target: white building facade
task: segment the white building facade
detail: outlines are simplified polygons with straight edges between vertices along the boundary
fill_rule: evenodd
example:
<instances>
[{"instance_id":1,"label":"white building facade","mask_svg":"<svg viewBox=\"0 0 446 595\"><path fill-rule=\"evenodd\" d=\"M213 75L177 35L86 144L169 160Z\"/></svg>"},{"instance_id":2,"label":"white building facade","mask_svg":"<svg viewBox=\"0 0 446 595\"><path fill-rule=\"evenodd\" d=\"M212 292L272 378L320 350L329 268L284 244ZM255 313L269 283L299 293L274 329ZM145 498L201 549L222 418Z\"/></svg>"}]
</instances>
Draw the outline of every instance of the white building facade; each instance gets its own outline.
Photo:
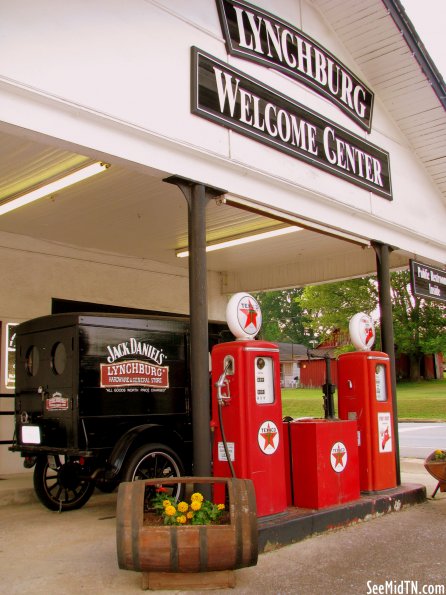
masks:
<instances>
[{"instance_id":1,"label":"white building facade","mask_svg":"<svg viewBox=\"0 0 446 595\"><path fill-rule=\"evenodd\" d=\"M164 181L172 175L216 189L207 205L207 244L252 236L267 231L290 233L207 254L208 318L223 321L228 296L237 291L258 291L331 281L376 273L375 243L390 246L390 267L407 267L411 259L445 270L446 121L444 106L436 89L444 83L425 52L410 46L416 39L397 0L313 0L241 1L231 0L146 0L61 3L51 0L23 3L1 0L0 78L0 207L32 190L94 162L107 163L107 169L95 177L0 215L0 248L1 394L13 394L10 373L13 327L7 325L53 312L55 302L70 301L152 311L189 314L188 259L176 256L188 243L187 203L177 187ZM0 445L0 473L20 471L20 458ZM1 416L1 438L6 441L13 431L10 416ZM2 411L12 408L3 398Z\"/></svg>"}]
</instances>

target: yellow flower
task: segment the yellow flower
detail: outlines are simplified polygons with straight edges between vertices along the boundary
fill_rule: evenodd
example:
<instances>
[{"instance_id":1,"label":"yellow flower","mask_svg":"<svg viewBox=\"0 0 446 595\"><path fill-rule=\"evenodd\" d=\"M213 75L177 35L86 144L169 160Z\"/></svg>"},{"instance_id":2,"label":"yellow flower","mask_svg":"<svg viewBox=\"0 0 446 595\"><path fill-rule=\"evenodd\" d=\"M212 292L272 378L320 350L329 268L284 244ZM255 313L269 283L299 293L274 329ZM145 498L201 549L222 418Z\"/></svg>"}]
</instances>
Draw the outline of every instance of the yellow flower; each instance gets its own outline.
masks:
<instances>
[{"instance_id":1,"label":"yellow flower","mask_svg":"<svg viewBox=\"0 0 446 595\"><path fill-rule=\"evenodd\" d=\"M181 524L185 524L187 519L185 515L181 515L179 516L178 516L176 520L177 520L177 522Z\"/></svg>"},{"instance_id":2,"label":"yellow flower","mask_svg":"<svg viewBox=\"0 0 446 595\"><path fill-rule=\"evenodd\" d=\"M165 511L166 515L170 516L174 516L176 514L176 510L174 506L170 505L168 506L166 506Z\"/></svg>"},{"instance_id":3,"label":"yellow flower","mask_svg":"<svg viewBox=\"0 0 446 595\"><path fill-rule=\"evenodd\" d=\"M166 499L166 500L163 501L163 507L165 508L170 505L171 505L171 502L170 501Z\"/></svg>"},{"instance_id":4,"label":"yellow flower","mask_svg":"<svg viewBox=\"0 0 446 595\"><path fill-rule=\"evenodd\" d=\"M177 507L179 512L187 512L188 508L189 507L187 503L183 501L181 501L178 505Z\"/></svg>"},{"instance_id":5,"label":"yellow flower","mask_svg":"<svg viewBox=\"0 0 446 595\"><path fill-rule=\"evenodd\" d=\"M225 505L223 504L218 504L217 507L218 510L223 510L225 509Z\"/></svg>"},{"instance_id":6,"label":"yellow flower","mask_svg":"<svg viewBox=\"0 0 446 595\"><path fill-rule=\"evenodd\" d=\"M191 501L193 502L194 501L202 502L203 500L204 499L202 494L197 492L198 493L193 493L191 497Z\"/></svg>"},{"instance_id":7,"label":"yellow flower","mask_svg":"<svg viewBox=\"0 0 446 595\"><path fill-rule=\"evenodd\" d=\"M192 519L194 515L195 514L191 511L187 512L187 515L186 515L188 519Z\"/></svg>"},{"instance_id":8,"label":"yellow flower","mask_svg":"<svg viewBox=\"0 0 446 595\"><path fill-rule=\"evenodd\" d=\"M191 504L191 507L193 511L199 511L201 508L201 502L197 500L193 500Z\"/></svg>"}]
</instances>

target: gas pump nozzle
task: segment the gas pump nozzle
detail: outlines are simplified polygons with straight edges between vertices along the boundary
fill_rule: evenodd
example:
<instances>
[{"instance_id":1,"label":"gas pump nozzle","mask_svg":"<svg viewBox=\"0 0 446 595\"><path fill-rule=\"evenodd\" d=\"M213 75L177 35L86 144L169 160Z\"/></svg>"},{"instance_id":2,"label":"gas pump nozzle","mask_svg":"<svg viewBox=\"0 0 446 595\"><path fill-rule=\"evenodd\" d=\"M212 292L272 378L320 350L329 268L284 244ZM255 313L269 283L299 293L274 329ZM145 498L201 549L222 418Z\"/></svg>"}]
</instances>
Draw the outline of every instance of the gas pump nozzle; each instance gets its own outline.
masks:
<instances>
[{"instance_id":1,"label":"gas pump nozzle","mask_svg":"<svg viewBox=\"0 0 446 595\"><path fill-rule=\"evenodd\" d=\"M233 363L232 359L227 361L225 368L215 385L217 390L218 415L222 440L225 453L231 473L231 477L236 477L230 454L228 448L224 429L222 413L222 406L229 404L226 402L231 400L229 382L227 378L227 375ZM223 395L223 387L226 386L226 391Z\"/></svg>"},{"instance_id":2,"label":"gas pump nozzle","mask_svg":"<svg viewBox=\"0 0 446 595\"><path fill-rule=\"evenodd\" d=\"M220 404L222 404L226 401L230 400L231 396L230 395L230 391L229 382L226 377L227 375L226 369L220 376L218 380L215 385L217 388L217 398ZM223 387L226 386L226 391L227 392L223 393Z\"/></svg>"}]
</instances>

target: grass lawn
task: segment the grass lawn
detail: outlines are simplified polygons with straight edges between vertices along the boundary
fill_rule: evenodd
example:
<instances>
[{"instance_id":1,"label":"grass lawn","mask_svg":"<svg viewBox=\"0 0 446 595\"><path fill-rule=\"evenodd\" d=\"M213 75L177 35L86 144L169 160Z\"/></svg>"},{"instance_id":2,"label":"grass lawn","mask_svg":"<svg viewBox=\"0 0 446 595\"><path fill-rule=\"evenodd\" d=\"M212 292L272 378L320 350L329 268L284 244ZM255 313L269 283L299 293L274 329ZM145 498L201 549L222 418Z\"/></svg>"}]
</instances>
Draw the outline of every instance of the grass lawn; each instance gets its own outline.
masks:
<instances>
[{"instance_id":1,"label":"grass lawn","mask_svg":"<svg viewBox=\"0 0 446 595\"><path fill-rule=\"evenodd\" d=\"M398 419L433 419L446 421L446 379L441 380L423 381L416 383L397 383L397 389ZM322 389L298 389L282 389L282 400L283 416L300 417L324 417L322 393ZM338 413L337 400L337 393L335 393L335 412Z\"/></svg>"}]
</instances>

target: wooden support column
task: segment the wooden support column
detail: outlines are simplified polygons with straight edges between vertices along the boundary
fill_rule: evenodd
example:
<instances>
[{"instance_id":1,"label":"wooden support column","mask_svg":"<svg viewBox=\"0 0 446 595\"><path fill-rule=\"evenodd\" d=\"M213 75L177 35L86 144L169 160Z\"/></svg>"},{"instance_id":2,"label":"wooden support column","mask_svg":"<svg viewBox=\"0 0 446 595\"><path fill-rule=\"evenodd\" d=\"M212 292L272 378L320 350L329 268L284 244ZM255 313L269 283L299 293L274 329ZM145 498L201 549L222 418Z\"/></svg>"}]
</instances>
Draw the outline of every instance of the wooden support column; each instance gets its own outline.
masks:
<instances>
[{"instance_id":1,"label":"wooden support column","mask_svg":"<svg viewBox=\"0 0 446 595\"><path fill-rule=\"evenodd\" d=\"M398 418L396 392L396 372L392 308L389 257L389 255L393 248L388 245L377 242L371 242L376 254L378 288L381 326L381 347L382 351L388 354L390 360L391 386L394 425L393 432L395 449L396 465L397 485L401 484L399 449Z\"/></svg>"},{"instance_id":2,"label":"wooden support column","mask_svg":"<svg viewBox=\"0 0 446 595\"><path fill-rule=\"evenodd\" d=\"M209 200L225 193L225 191L205 185L195 181L179 177L173 176L163 180L179 187L186 199L188 204L189 273L189 301L191 330L190 345L191 395L192 411L194 476L208 477L212 476L211 467L210 396L209 365L208 301L207 288L206 235L206 207ZM203 486L203 491L210 490L210 486ZM207 499L211 496L204 494Z\"/></svg>"}]
</instances>

